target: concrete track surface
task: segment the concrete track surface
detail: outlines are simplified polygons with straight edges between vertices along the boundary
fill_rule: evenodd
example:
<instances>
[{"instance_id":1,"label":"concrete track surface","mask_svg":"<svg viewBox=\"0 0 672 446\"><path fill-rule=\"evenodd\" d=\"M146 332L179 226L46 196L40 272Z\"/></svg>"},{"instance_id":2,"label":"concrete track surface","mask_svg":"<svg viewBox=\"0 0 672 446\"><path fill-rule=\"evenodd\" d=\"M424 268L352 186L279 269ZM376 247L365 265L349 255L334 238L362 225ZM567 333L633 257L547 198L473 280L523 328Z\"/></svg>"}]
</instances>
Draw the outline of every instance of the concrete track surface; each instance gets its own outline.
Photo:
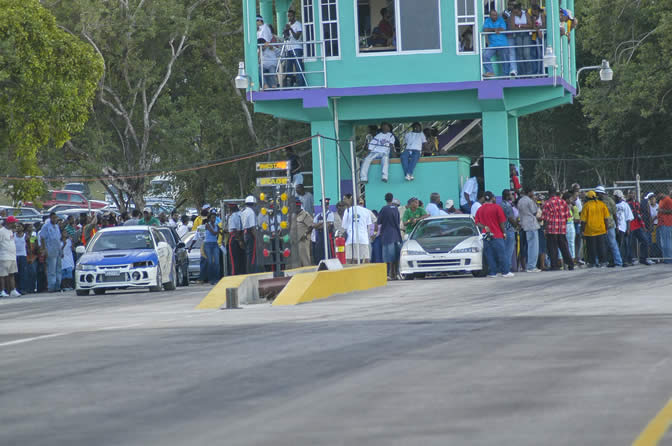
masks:
<instances>
[{"instance_id":1,"label":"concrete track surface","mask_svg":"<svg viewBox=\"0 0 672 446\"><path fill-rule=\"evenodd\" d=\"M166 293L120 292L102 296L44 295L0 300L0 445L405 445L627 445L632 443L672 396L672 269L666 265L517 275L514 279L477 279L469 277L396 282L381 288L294 307L274 308L267 304L236 310L201 311L193 309L210 288L199 285ZM660 444L672 444L669 434Z\"/></svg>"}]
</instances>

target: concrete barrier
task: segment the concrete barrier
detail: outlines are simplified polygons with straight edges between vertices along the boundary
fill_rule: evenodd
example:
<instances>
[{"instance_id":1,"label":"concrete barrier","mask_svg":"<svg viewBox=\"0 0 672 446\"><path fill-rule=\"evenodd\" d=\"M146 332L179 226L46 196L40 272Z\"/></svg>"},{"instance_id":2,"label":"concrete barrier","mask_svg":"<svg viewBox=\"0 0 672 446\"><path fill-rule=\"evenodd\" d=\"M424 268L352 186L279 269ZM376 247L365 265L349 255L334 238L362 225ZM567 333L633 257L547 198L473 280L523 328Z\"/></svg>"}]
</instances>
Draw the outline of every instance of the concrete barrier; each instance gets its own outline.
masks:
<instances>
[{"instance_id":1,"label":"concrete barrier","mask_svg":"<svg viewBox=\"0 0 672 446\"><path fill-rule=\"evenodd\" d=\"M226 306L226 290L230 288L238 289L238 303L246 305L267 302L260 298L258 290L259 281L274 277L272 272L261 273L224 277L216 284L199 304L195 309L219 309ZM313 266L285 271L286 275L293 276L297 274L315 272L317 267Z\"/></svg>"},{"instance_id":2,"label":"concrete barrier","mask_svg":"<svg viewBox=\"0 0 672 446\"><path fill-rule=\"evenodd\" d=\"M387 282L387 273L386 264L366 264L366 265L347 267L342 270L313 272L294 275L287 285L273 302L274 306L294 305L309 302L318 299L323 299L338 294L384 286Z\"/></svg>"}]
</instances>

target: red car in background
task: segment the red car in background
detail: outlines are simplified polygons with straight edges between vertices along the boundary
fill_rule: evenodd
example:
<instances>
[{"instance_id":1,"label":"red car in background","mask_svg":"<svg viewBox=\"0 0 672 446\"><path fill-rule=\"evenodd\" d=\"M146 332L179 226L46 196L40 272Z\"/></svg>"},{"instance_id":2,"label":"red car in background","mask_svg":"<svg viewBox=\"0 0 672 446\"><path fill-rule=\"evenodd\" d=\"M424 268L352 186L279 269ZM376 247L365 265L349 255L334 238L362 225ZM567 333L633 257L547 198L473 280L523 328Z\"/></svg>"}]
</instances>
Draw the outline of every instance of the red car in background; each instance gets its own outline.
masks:
<instances>
[{"instance_id":1,"label":"red car in background","mask_svg":"<svg viewBox=\"0 0 672 446\"><path fill-rule=\"evenodd\" d=\"M74 191L64 190L58 190L54 191L49 191L42 204L42 207L46 209L58 204L75 205L79 208L88 208L90 204L91 209L100 209L105 207L109 204L103 201L93 200L88 200L82 193ZM25 203L26 206L32 206L32 203Z\"/></svg>"}]
</instances>

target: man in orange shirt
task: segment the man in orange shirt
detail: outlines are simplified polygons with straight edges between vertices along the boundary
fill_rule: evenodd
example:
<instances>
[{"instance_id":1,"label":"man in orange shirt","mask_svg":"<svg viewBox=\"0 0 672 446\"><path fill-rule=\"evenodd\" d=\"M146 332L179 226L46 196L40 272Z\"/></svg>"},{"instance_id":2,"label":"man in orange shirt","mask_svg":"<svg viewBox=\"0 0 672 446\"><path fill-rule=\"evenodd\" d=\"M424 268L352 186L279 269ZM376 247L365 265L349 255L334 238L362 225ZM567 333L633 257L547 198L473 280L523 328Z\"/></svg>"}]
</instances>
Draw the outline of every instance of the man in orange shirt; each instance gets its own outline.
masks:
<instances>
[{"instance_id":1,"label":"man in orange shirt","mask_svg":"<svg viewBox=\"0 0 672 446\"><path fill-rule=\"evenodd\" d=\"M663 262L667 264L672 263L672 199L668 194L660 200L658 210L658 221L657 234L663 255Z\"/></svg>"}]
</instances>

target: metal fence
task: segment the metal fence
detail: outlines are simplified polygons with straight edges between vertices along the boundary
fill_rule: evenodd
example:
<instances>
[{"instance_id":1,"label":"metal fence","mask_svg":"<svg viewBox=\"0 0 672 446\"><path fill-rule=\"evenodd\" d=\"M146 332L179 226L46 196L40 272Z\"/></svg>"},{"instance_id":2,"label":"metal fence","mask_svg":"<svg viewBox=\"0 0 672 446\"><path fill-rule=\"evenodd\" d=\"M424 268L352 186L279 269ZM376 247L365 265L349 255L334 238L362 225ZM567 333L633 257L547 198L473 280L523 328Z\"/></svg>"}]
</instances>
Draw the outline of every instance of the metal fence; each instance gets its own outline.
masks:
<instances>
[{"instance_id":1,"label":"metal fence","mask_svg":"<svg viewBox=\"0 0 672 446\"><path fill-rule=\"evenodd\" d=\"M480 46L482 50L481 79L509 79L513 74L517 78L547 77L547 74L543 65L545 45L545 30L534 31L526 30L513 30L496 33L492 32L480 32ZM487 46L488 36L505 35L509 43L507 46Z\"/></svg>"},{"instance_id":2,"label":"metal fence","mask_svg":"<svg viewBox=\"0 0 672 446\"><path fill-rule=\"evenodd\" d=\"M260 85L263 90L285 90L301 88L323 88L327 86L326 60L324 50L324 41L310 41L302 42L302 48L295 48L296 45L286 42L258 44L258 49L260 68Z\"/></svg>"}]
</instances>

